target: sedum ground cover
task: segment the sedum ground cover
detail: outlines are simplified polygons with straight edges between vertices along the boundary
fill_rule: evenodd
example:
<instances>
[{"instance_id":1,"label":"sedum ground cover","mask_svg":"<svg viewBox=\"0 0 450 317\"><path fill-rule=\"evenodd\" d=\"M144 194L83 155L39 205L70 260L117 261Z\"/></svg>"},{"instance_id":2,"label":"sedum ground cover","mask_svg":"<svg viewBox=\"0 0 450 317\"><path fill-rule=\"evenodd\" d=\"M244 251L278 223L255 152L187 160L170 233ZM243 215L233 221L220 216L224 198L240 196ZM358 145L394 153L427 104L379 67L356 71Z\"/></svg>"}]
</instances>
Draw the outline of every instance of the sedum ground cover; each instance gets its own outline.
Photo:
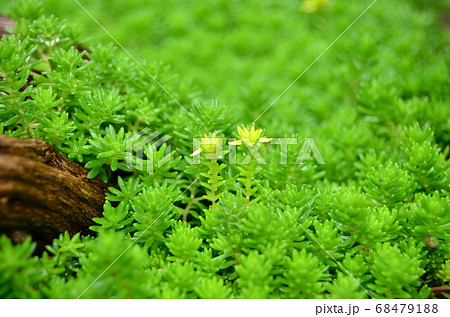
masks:
<instances>
[{"instance_id":1,"label":"sedum ground cover","mask_svg":"<svg viewBox=\"0 0 450 317\"><path fill-rule=\"evenodd\" d=\"M89 175L118 185L109 189L102 218L95 218L92 236L62 234L43 254L34 255L35 246L31 238L16 246L4 235L0 240L0 298L293 298L424 298L436 296L431 288L450 284L450 215L448 146L450 133L448 33L440 17L447 5L442 1L377 1L264 115L258 117L350 24L370 5L370 1L216 1L212 3L201 1L99 1L83 4L142 64L175 98L171 98L146 72L110 40L73 1L16 1L2 8L19 23L0 43L0 133L21 138L37 137L46 140L67 157L91 170ZM146 138L156 131L161 142Z\"/></svg>"}]
</instances>

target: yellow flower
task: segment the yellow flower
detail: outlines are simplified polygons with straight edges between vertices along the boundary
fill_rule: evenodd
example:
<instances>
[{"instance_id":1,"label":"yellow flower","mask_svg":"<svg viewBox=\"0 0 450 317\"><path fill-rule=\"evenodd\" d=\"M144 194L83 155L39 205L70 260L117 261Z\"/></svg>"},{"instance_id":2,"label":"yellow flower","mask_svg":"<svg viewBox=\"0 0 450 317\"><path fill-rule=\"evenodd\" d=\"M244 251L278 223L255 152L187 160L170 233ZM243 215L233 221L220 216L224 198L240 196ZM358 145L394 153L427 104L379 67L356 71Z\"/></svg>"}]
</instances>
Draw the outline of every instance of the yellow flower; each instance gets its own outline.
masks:
<instances>
[{"instance_id":1,"label":"yellow flower","mask_svg":"<svg viewBox=\"0 0 450 317\"><path fill-rule=\"evenodd\" d=\"M211 137L207 136L205 132L204 136L200 140L199 148L193 152L190 156L194 156L200 154L202 151L206 154L218 154L219 157L223 149L222 138L217 137L216 132L215 131Z\"/></svg>"},{"instance_id":2,"label":"yellow flower","mask_svg":"<svg viewBox=\"0 0 450 317\"><path fill-rule=\"evenodd\" d=\"M238 145L242 144L242 140L245 144L251 146L255 145L258 142L263 143L271 141L273 139L264 137L261 136L263 131L262 129L255 129L254 125L253 124L249 131L243 124L242 128L238 126L238 128L237 126L239 137L242 139L235 142L228 143L234 145Z\"/></svg>"},{"instance_id":3,"label":"yellow flower","mask_svg":"<svg viewBox=\"0 0 450 317\"><path fill-rule=\"evenodd\" d=\"M305 0L301 3L300 7L303 12L310 13L316 12L319 9L321 9L327 6L329 0Z\"/></svg>"}]
</instances>

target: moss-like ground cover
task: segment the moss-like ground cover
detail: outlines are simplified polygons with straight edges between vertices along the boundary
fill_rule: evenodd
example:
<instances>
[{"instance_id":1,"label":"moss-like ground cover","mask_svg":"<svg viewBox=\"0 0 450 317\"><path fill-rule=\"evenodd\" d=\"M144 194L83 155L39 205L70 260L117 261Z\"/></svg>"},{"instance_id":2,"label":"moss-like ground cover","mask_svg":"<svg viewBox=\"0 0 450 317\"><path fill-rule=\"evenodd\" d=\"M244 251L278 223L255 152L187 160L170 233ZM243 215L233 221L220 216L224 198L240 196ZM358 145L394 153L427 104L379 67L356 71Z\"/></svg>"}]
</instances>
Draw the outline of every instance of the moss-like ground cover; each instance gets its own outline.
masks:
<instances>
[{"instance_id":1,"label":"moss-like ground cover","mask_svg":"<svg viewBox=\"0 0 450 317\"><path fill-rule=\"evenodd\" d=\"M92 236L62 234L42 255L32 255L36 245L30 239L16 246L4 235L0 240L0 297L13 298L92 298L424 298L444 295L432 292L433 287L446 286L450 280L450 243L449 150L450 131L448 34L441 18L448 6L444 1L377 1L266 113L257 118L369 5L371 1L213 1L112 1L81 2L138 60L172 94L172 98L106 35L74 1L15 1L7 11L19 24L0 43L0 133L19 138L36 137L50 142L59 152L90 170L89 177L97 177L118 185L109 190L102 218L95 218ZM156 132L166 137L163 145L143 141L142 135ZM117 258L116 262L91 286L92 282Z\"/></svg>"}]
</instances>

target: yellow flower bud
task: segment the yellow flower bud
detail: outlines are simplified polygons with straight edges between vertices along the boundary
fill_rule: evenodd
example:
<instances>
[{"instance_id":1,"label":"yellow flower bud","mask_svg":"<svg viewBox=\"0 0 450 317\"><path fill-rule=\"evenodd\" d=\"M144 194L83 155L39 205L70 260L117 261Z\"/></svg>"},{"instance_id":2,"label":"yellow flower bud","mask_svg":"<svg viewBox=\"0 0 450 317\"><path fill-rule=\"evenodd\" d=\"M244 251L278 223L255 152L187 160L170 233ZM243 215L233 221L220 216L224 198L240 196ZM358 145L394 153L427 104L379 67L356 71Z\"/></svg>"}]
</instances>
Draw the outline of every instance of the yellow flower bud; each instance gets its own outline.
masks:
<instances>
[{"instance_id":1,"label":"yellow flower bud","mask_svg":"<svg viewBox=\"0 0 450 317\"><path fill-rule=\"evenodd\" d=\"M206 153L219 153L222 149L223 145L222 144L222 138L218 138L216 134L216 132L214 132L210 139L205 133L203 138L201 138L201 142L200 146L203 152Z\"/></svg>"},{"instance_id":2,"label":"yellow flower bud","mask_svg":"<svg viewBox=\"0 0 450 317\"><path fill-rule=\"evenodd\" d=\"M215 131L211 137L207 136L205 132L204 137L200 138L199 147L198 149L193 152L190 156L195 156L203 152L207 158L212 159L216 159L221 157L222 155L223 149L223 145L222 138L218 137L217 136Z\"/></svg>"},{"instance_id":3,"label":"yellow flower bud","mask_svg":"<svg viewBox=\"0 0 450 317\"><path fill-rule=\"evenodd\" d=\"M261 129L255 129L254 125L253 124L249 131L245 126L242 126L242 128L238 126L238 133L243 142L250 146L252 146L258 142L263 143L268 142L272 140L271 138L262 137L262 134L263 130Z\"/></svg>"},{"instance_id":4,"label":"yellow flower bud","mask_svg":"<svg viewBox=\"0 0 450 317\"><path fill-rule=\"evenodd\" d=\"M305 0L301 3L300 7L303 12L308 13L313 13L320 9L322 9L326 7L329 1L330 0Z\"/></svg>"}]
</instances>

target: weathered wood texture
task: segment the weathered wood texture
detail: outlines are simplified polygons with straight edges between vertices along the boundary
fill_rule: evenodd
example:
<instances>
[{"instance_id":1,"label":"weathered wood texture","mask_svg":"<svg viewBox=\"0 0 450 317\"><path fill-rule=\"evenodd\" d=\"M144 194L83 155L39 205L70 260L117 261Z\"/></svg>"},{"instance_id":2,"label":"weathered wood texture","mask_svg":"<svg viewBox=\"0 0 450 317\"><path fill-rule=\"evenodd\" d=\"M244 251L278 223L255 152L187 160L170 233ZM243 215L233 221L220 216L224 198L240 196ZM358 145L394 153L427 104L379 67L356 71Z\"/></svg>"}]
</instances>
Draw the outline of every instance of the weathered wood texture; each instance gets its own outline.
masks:
<instances>
[{"instance_id":1,"label":"weathered wood texture","mask_svg":"<svg viewBox=\"0 0 450 317\"><path fill-rule=\"evenodd\" d=\"M86 179L88 170L64 157L55 150L53 146L41 140L35 139L18 139L0 135L0 233L6 233L14 239L20 239L23 233L30 234L39 244L48 243L60 233L67 231L71 234L79 232L86 234L90 232L88 228L93 224L92 217L102 217L102 209L105 198L104 194L108 186L98 179Z\"/></svg>"},{"instance_id":2,"label":"weathered wood texture","mask_svg":"<svg viewBox=\"0 0 450 317\"><path fill-rule=\"evenodd\" d=\"M4 16L0 16L0 40L3 35L8 34L7 29L10 28L14 27L16 26L16 22L12 19L8 17Z\"/></svg>"}]
</instances>

